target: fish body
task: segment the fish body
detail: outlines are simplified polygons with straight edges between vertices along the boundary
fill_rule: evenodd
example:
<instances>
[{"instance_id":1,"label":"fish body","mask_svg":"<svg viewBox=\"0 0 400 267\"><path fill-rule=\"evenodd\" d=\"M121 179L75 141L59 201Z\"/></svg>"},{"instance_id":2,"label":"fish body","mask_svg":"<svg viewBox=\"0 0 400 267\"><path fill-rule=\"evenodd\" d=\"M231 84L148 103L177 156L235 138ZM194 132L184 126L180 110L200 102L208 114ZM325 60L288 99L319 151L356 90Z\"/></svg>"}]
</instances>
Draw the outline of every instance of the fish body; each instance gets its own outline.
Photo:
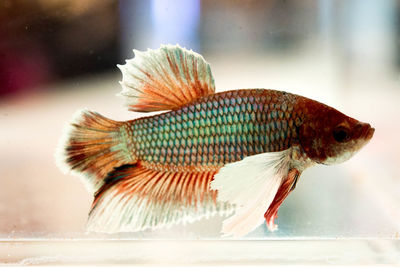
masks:
<instances>
[{"instance_id":1,"label":"fish body","mask_svg":"<svg viewBox=\"0 0 400 267\"><path fill-rule=\"evenodd\" d=\"M144 53L135 50L136 57L120 67L123 74L121 95L126 99L130 110L145 112L169 110L163 113L124 122L117 122L86 110L79 112L60 146L60 157L64 169L84 174L85 181L90 184L95 197L88 221L89 230L106 232L135 231L172 225L181 222L189 222L217 214L232 215L224 222L223 233L242 237L266 220L269 230L277 229L274 223L279 207L288 194L293 190L302 171L315 163L329 164L338 163L348 159L372 138L374 130L369 124L357 121L326 105L301 96L281 91L262 89L235 90L218 93L214 92L214 82L209 65L200 55L176 46L163 46L157 50L149 50Z\"/></svg>"},{"instance_id":2,"label":"fish body","mask_svg":"<svg viewBox=\"0 0 400 267\"><path fill-rule=\"evenodd\" d=\"M261 153L286 150L297 142L296 121L300 121L299 113L294 112L297 96L283 92L259 89L253 90L236 90L215 94L201 98L181 108L165 113L128 122L123 126L127 137L131 139L128 145L133 157L149 164L168 166L172 169L179 168L191 168L200 170L210 168L215 169L229 163L241 160L245 157Z\"/></svg>"}]
</instances>

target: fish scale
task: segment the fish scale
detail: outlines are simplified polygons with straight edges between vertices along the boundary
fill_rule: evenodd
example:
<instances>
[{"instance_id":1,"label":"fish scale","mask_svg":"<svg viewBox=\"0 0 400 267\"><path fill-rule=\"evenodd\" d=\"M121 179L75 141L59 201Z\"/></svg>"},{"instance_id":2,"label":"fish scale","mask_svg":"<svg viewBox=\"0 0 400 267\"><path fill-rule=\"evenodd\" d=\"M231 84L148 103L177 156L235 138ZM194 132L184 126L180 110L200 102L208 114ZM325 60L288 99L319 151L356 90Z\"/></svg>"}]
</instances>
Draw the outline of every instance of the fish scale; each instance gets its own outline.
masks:
<instances>
[{"instance_id":1,"label":"fish scale","mask_svg":"<svg viewBox=\"0 0 400 267\"><path fill-rule=\"evenodd\" d=\"M221 93L202 98L177 110L153 116L130 121L125 125L124 129L131 140L127 143L133 156L147 163L181 166L221 166L227 163L238 161L247 156L267 152L279 151L289 148L292 142L296 137L295 118L290 114L296 101L296 96L284 92L252 89L254 90L238 90Z\"/></svg>"}]
</instances>

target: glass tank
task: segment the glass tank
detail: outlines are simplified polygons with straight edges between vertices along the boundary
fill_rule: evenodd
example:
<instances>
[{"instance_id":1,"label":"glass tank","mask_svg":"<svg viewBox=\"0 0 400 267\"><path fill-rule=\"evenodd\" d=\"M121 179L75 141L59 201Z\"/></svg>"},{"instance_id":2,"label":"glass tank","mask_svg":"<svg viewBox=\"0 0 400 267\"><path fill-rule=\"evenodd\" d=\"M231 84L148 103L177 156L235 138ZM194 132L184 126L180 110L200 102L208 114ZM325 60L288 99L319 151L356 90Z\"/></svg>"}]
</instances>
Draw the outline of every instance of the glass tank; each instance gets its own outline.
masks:
<instances>
[{"instance_id":1,"label":"glass tank","mask_svg":"<svg viewBox=\"0 0 400 267\"><path fill-rule=\"evenodd\" d=\"M253 0L238 1L184 0L118 1L70 0L56 1L44 0L24 1L3 0L0 7L0 262L12 265L77 265L81 266L126 264L171 266L252 265L339 265L400 264L400 158L399 119L400 79L400 2L396 0L356 0L342 1L320 0L295 1ZM203 55L211 67L217 92L237 89L260 88L281 90L310 98L329 105L352 117L371 124L376 129L372 140L349 160L336 165L317 164L303 171L295 188L280 207L276 221L279 230L270 232L265 223L241 238L224 237L221 233L222 222L228 217L215 216L192 223L154 230L106 234L86 231L86 224L93 197L79 178L62 172L55 163L55 151L64 128L77 110L88 108L116 121L131 120L151 114L128 111L120 97L122 75L117 65L134 56L133 48L142 51L159 48L163 44L176 44Z\"/></svg>"}]
</instances>

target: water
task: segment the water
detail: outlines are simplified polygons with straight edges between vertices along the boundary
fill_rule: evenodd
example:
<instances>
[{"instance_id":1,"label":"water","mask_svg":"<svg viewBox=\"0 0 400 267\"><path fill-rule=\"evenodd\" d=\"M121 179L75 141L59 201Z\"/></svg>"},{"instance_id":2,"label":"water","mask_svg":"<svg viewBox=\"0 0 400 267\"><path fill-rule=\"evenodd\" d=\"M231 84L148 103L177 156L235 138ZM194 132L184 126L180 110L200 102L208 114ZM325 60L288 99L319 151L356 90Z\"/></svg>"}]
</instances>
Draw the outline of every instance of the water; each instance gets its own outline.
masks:
<instances>
[{"instance_id":1,"label":"water","mask_svg":"<svg viewBox=\"0 0 400 267\"><path fill-rule=\"evenodd\" d=\"M9 17L0 29L7 29L8 37L0 40L0 53L8 55L1 65L0 116L0 263L12 264L69 265L108 265L121 264L186 266L190 265L263 265L267 263L277 265L354 265L399 263L400 209L400 160L398 153L400 146L398 118L400 114L398 102L400 98L399 65L400 60L398 20L400 16L398 1L350 1L343 3L321 1L248 1L240 2L187 1L192 16L178 18L174 8L157 8L157 1L107 3L94 7L89 1L71 2L62 7L45 2L30 7L33 14L41 14L36 7L45 6L52 16L42 19L48 21L58 14L81 23L79 27L67 23L53 31L54 23L40 24L24 12L23 4L15 6L7 2L26 25L20 33L16 19ZM64 125L78 109L85 107L117 120L132 119L143 115L126 111L120 99L113 96L121 90L118 81L122 78L114 65L133 56L131 49L157 48L160 43L179 43L202 53L211 66L218 91L243 88L270 88L288 91L321 101L373 126L377 130L370 143L346 163L334 166L316 166L306 170L278 213L279 230L272 233L263 225L240 241L222 239L220 233L222 218L218 217L188 225L138 233L122 233L111 235L86 233L85 224L92 197L76 177L62 174L54 164L54 151ZM47 48L43 35L58 42L59 51ZM91 23L90 13L101 19ZM181 31L181 24L192 18ZM38 64L28 65L23 58ZM100 49L97 44L111 44Z\"/></svg>"}]
</instances>

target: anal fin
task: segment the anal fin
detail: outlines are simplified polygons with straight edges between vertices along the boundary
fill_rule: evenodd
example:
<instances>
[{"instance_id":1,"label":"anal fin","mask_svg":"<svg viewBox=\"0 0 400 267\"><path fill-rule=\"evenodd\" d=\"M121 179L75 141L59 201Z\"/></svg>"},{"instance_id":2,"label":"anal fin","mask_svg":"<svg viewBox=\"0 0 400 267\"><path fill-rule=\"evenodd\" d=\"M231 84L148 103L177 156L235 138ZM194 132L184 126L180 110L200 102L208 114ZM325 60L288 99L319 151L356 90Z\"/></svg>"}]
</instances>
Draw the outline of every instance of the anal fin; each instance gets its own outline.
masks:
<instances>
[{"instance_id":1,"label":"anal fin","mask_svg":"<svg viewBox=\"0 0 400 267\"><path fill-rule=\"evenodd\" d=\"M218 214L225 215L232 211L229 204L216 202L215 192L209 189L209 184L215 172L211 171L198 173L184 172L163 172L151 170L144 167L139 164L133 165L126 165L116 169L108 175L103 186L96 194L88 221L88 230L91 231L112 233L117 232L128 232L159 228L176 224L190 222Z\"/></svg>"}]
</instances>

